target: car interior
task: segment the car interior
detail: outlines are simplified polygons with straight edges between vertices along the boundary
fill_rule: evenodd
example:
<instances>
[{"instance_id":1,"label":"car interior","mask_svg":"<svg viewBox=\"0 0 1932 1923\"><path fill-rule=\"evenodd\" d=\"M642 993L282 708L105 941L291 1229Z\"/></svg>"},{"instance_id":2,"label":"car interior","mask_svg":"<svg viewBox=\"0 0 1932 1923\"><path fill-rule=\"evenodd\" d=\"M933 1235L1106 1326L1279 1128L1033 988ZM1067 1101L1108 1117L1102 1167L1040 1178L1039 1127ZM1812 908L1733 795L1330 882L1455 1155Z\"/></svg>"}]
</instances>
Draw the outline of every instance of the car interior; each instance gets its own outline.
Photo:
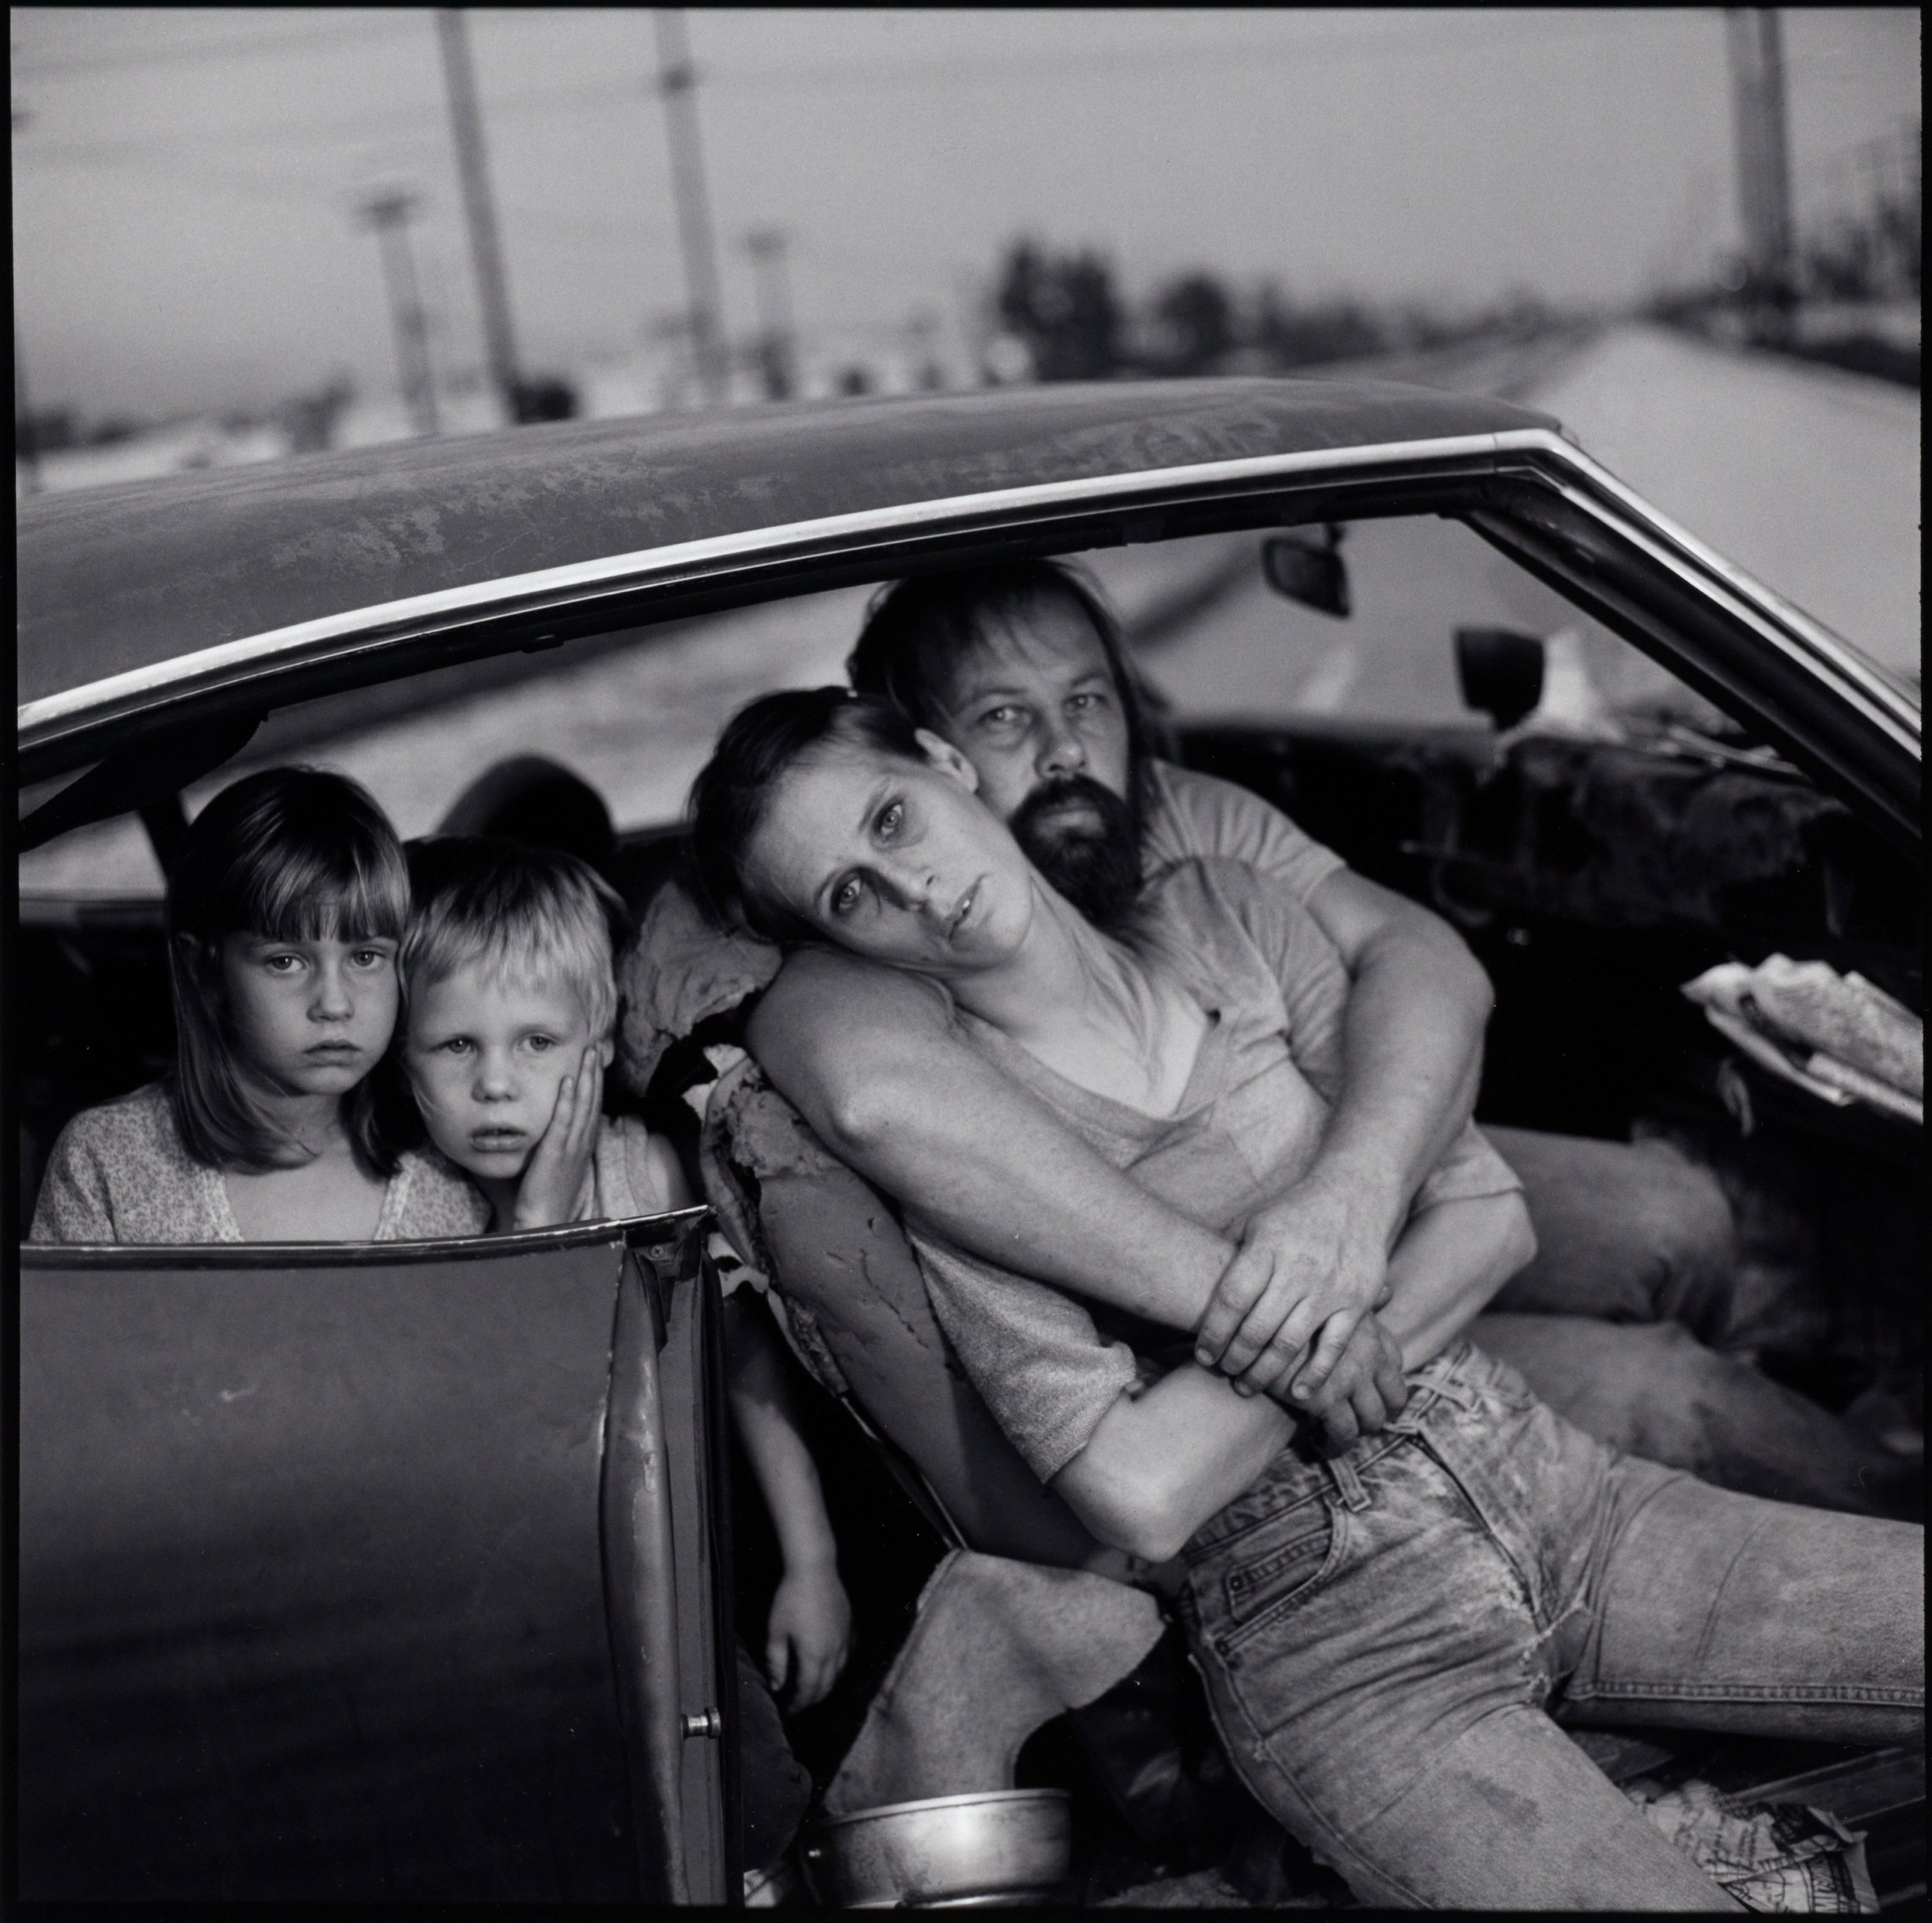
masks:
<instances>
[{"instance_id":1,"label":"car interior","mask_svg":"<svg viewBox=\"0 0 1932 1923\"><path fill-rule=\"evenodd\" d=\"M1417 516L1267 533L1212 533L1167 544L1157 571L1144 547L1080 556L1114 598L1174 758L1263 795L1362 875L1434 909L1464 936L1496 988L1477 1120L1613 1139L1659 1140L1716 1174L1739 1221L1745 1344L1764 1371L1832 1409L1869 1411L1909 1451L1923 1391L1919 1132L1859 1102L1831 1106L1740 1056L1681 989L1715 963L1782 954L1858 973L1914 1011L1923 1010L1923 889L1907 852L1665 671L1452 522ZM173 1051L158 879L192 804L250 767L296 759L358 771L348 744L359 729L407 725L461 669L308 700L247 730L145 756L132 776L105 763L44 807L22 864L18 999L19 1221L29 1221L45 1156L69 1116L163 1073ZM1241 1853L1253 1816L1217 1754L1199 1693L1171 1636L1128 1683L1029 1741L1018 1781L1073 1787L1088 1896ZM800 1395L845 1558L863 1564L853 1663L829 1700L791 1721L793 1747L822 1785L855 1733L934 1562L950 1544L985 1548L908 1460L883 1421L793 1327ZM685 869L681 827L574 767L567 744L529 734L538 751L448 770L448 802L430 827L569 848L611 879L636 920ZM1699 1775L1730 1790L1832 1770L1848 1755L1825 1745L1664 1742L1607 1738L1599 1759L1613 1775ZM1881 1894L1910 1886L1920 1793L1870 1772L1834 1806L1859 1819ZM740 1010L668 1052L644 1089L611 1090L674 1138L698 1177L699 1124L682 1094L702 1075L702 1044L733 1035ZM779 1571L774 1538L743 1473L733 1479L733 1558L740 1619L760 1622ZM509 657L497 699L515 698L518 675L583 674L656 644L638 630L570 644L551 657ZM682 705L658 741L641 710L639 760L703 753ZM677 623L681 643L702 644L704 618ZM1311 1859L1299 1866L1305 1891L1325 1887Z\"/></svg>"}]
</instances>

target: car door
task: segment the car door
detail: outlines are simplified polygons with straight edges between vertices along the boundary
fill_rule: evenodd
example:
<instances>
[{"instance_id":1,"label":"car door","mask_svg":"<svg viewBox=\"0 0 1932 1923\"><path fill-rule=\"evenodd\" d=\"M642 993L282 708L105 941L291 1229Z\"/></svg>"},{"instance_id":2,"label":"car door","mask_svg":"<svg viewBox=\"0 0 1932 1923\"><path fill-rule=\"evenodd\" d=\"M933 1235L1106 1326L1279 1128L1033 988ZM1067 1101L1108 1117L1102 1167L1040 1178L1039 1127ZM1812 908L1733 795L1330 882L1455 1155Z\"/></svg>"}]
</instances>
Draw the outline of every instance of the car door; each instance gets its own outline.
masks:
<instances>
[{"instance_id":1,"label":"car door","mask_svg":"<svg viewBox=\"0 0 1932 1923\"><path fill-rule=\"evenodd\" d=\"M729 1573L721 1568L720 1378L699 1211L483 1240L401 1245L24 1249L20 1302L18 1891L29 1900L719 1901L737 1885L726 1749L732 1717Z\"/></svg>"}]
</instances>

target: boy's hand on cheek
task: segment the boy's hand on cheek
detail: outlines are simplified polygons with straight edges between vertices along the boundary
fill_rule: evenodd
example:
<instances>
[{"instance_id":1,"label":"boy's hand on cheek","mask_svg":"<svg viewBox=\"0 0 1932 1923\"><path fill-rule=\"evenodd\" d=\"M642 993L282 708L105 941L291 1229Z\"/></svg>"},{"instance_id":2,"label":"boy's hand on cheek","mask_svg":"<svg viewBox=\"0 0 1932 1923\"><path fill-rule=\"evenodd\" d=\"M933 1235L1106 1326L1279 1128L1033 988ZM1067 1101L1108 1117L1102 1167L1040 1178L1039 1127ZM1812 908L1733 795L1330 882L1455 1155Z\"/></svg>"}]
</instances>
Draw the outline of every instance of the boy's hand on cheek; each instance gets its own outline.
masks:
<instances>
[{"instance_id":1,"label":"boy's hand on cheek","mask_svg":"<svg viewBox=\"0 0 1932 1923\"><path fill-rule=\"evenodd\" d=\"M522 1231L586 1219L579 1211L588 1201L589 1180L600 1118L602 1065L597 1048L585 1049L576 1073L565 1077L560 1086L552 1119L527 1164L519 1188L512 1228Z\"/></svg>"}]
</instances>

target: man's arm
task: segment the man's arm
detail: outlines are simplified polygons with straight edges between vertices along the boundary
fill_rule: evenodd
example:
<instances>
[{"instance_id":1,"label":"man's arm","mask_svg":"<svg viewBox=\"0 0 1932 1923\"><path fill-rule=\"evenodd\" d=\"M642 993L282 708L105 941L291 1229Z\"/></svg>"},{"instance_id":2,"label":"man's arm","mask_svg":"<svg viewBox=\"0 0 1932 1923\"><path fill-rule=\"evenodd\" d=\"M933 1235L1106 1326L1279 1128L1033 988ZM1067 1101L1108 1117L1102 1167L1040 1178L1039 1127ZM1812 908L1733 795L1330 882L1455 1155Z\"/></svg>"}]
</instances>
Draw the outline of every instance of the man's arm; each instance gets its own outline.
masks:
<instances>
[{"instance_id":1,"label":"man's arm","mask_svg":"<svg viewBox=\"0 0 1932 1923\"><path fill-rule=\"evenodd\" d=\"M1486 975L1454 932L1429 911L1345 869L1328 875L1309 898L1308 911L1338 951L1352 979L1342 1030L1342 1079L1321 1147L1307 1172L1276 1201L1250 1218L1239 1256L1225 1273L1199 1330L1197 1355L1253 1388L1270 1390L1298 1361L1318 1327L1325 1343L1297 1379L1318 1390L1359 1316L1389 1299L1389 1252L1417 1189L1470 1119L1480 1078L1481 1038L1494 1000Z\"/></svg>"},{"instance_id":2,"label":"man's arm","mask_svg":"<svg viewBox=\"0 0 1932 1923\"><path fill-rule=\"evenodd\" d=\"M1317 1159L1376 1181L1386 1217L1384 1247L1392 1242L1419 1187L1471 1117L1481 1068L1483 1035L1495 1002L1488 978L1459 936L1436 914L1404 897L1344 869L1324 881L1308 901L1309 911L1339 952L1352 984L1343 1025L1344 1080Z\"/></svg>"},{"instance_id":3,"label":"man's arm","mask_svg":"<svg viewBox=\"0 0 1932 1923\"><path fill-rule=\"evenodd\" d=\"M1124 1395L1111 1406L1083 1449L1049 1483L1099 1541L1155 1563L1174 1557L1200 1525L1247 1488L1293 1434L1294 1420L1272 1401L1240 1395L1226 1378L1190 1364L1138 1395ZM1393 1293L1383 1319L1407 1368L1418 1368L1452 1340L1535 1249L1521 1195L1510 1194L1444 1204L1425 1211L1403 1236L1389 1260Z\"/></svg>"}]
</instances>

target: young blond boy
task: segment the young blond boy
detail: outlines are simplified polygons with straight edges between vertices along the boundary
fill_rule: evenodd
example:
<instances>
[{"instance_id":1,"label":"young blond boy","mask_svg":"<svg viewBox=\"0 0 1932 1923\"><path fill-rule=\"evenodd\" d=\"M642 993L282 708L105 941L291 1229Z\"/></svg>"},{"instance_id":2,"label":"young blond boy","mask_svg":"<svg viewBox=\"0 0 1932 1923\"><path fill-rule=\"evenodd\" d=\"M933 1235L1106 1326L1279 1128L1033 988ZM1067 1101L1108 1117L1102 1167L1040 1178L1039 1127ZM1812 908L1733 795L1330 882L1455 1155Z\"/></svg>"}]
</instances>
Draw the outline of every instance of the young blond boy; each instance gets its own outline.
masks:
<instances>
[{"instance_id":1,"label":"young blond boy","mask_svg":"<svg viewBox=\"0 0 1932 1923\"><path fill-rule=\"evenodd\" d=\"M404 1007L403 1069L431 1140L468 1174L491 1205L490 1233L648 1215L689 1206L692 1200L675 1151L637 1119L602 1115L602 1072L612 1058L617 1012L612 929L624 913L619 898L587 865L566 854L479 838L443 837L410 844L412 909L399 961ZM819 1478L798 1428L770 1319L742 1289L724 1302L728 1394L733 1418L778 1537L785 1570L767 1622L765 1677L795 1710L820 1700L832 1687L849 1654L851 1617Z\"/></svg>"}]
</instances>

